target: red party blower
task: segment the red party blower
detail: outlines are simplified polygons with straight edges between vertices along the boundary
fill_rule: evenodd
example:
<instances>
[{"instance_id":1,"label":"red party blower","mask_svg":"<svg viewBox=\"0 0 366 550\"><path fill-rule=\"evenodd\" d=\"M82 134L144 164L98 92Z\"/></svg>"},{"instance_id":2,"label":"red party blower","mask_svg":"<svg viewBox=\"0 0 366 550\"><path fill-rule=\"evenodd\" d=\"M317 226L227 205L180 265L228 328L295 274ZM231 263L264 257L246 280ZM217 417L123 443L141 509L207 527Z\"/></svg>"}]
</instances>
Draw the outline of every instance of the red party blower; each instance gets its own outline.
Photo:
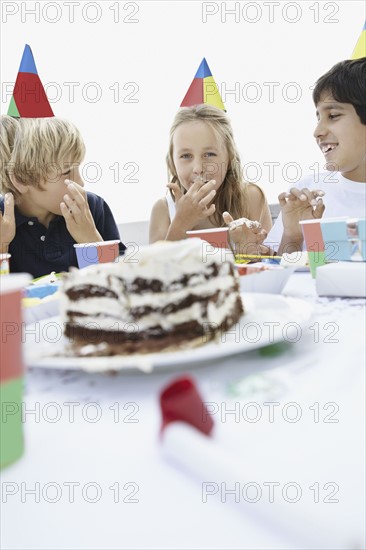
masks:
<instances>
[{"instance_id":1,"label":"red party blower","mask_svg":"<svg viewBox=\"0 0 366 550\"><path fill-rule=\"evenodd\" d=\"M212 431L214 424L212 419L192 379L188 377L183 377L176 380L163 390L160 396L160 402L162 414L162 421L161 434L169 423L176 421L185 422L208 436Z\"/></svg>"},{"instance_id":2,"label":"red party blower","mask_svg":"<svg viewBox=\"0 0 366 550\"><path fill-rule=\"evenodd\" d=\"M201 483L202 488L206 487L206 496L218 495L218 489L223 483L230 488L256 480L260 480L263 475L246 456L234 456L217 443L212 435L214 424L209 412L199 393L193 380L187 377L182 377L175 380L163 389L160 395L160 401L162 416L161 439L164 455L177 466ZM265 528L278 533L279 528L282 540L288 541L290 548L327 549L332 548L347 549L353 534L346 522L334 522L334 512L326 505L319 510L319 504L310 506L297 501L295 505L284 500L268 501L262 498L254 504L245 500L230 501L246 515L257 513Z\"/></svg>"}]
</instances>

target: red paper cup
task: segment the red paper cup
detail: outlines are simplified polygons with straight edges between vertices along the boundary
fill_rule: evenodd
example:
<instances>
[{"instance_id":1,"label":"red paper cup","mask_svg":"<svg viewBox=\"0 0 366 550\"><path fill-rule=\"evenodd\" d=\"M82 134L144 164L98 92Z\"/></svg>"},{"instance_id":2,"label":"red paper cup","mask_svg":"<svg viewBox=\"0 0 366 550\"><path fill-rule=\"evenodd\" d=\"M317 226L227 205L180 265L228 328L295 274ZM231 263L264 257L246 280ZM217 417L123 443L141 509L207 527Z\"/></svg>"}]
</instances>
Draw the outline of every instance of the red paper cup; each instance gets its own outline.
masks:
<instances>
[{"instance_id":1,"label":"red paper cup","mask_svg":"<svg viewBox=\"0 0 366 550\"><path fill-rule=\"evenodd\" d=\"M190 238L199 238L207 242L213 246L219 248L230 248L229 239L229 230L226 226L226 228L214 228L210 229L196 230L186 231L187 236Z\"/></svg>"},{"instance_id":2,"label":"red paper cup","mask_svg":"<svg viewBox=\"0 0 366 550\"><path fill-rule=\"evenodd\" d=\"M117 262L119 257L119 246L120 240L112 240L108 241L104 241L92 243L73 244L76 251L77 259L79 268L83 268L92 265L113 262Z\"/></svg>"},{"instance_id":3,"label":"red paper cup","mask_svg":"<svg viewBox=\"0 0 366 550\"><path fill-rule=\"evenodd\" d=\"M324 252L324 243L321 228L321 218L316 220L305 220L299 222L302 228L303 233L307 251L316 252Z\"/></svg>"},{"instance_id":4,"label":"red paper cup","mask_svg":"<svg viewBox=\"0 0 366 550\"><path fill-rule=\"evenodd\" d=\"M21 415L21 410L23 391L22 329L22 321L21 302L23 289L31 281L31 276L27 274L13 274L0 277L0 315L1 323L0 382L0 468L7 466L19 458L23 452L23 429Z\"/></svg>"}]
</instances>

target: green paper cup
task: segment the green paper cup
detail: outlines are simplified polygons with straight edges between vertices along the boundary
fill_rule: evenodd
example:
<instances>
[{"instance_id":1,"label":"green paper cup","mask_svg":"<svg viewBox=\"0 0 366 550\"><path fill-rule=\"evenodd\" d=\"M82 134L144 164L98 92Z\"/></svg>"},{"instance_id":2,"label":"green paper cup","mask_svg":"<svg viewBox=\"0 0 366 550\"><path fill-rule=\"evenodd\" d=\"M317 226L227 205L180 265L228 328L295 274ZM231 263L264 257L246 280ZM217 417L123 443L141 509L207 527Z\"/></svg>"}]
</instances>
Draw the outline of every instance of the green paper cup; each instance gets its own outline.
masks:
<instances>
[{"instance_id":1,"label":"green paper cup","mask_svg":"<svg viewBox=\"0 0 366 550\"><path fill-rule=\"evenodd\" d=\"M321 219L314 220L305 220L299 222L301 226L309 259L310 270L313 278L316 276L316 268L326 263L325 258L324 243L321 228Z\"/></svg>"}]
</instances>

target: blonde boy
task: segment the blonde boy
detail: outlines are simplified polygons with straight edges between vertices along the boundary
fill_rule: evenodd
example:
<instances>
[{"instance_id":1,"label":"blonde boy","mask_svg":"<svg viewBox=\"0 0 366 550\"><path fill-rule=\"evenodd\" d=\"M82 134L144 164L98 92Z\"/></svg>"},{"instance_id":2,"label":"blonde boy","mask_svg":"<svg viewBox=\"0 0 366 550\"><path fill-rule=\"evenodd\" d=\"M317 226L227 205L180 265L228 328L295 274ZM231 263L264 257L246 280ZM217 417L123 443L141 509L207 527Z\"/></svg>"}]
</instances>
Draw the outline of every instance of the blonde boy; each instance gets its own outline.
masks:
<instances>
[{"instance_id":1,"label":"blonde boy","mask_svg":"<svg viewBox=\"0 0 366 550\"><path fill-rule=\"evenodd\" d=\"M1 190L4 197L0 199L0 237L2 252L8 251L11 255L11 272L25 271L36 277L47 274L53 271L60 272L77 265L73 244L77 243L101 241L119 238L118 229L110 209L101 197L84 190L84 183L80 175L79 167L85 155L85 147L79 131L71 122L57 118L20 119L11 122L7 116L3 116L0 121L1 131L1 150L0 154Z\"/></svg>"}]
</instances>

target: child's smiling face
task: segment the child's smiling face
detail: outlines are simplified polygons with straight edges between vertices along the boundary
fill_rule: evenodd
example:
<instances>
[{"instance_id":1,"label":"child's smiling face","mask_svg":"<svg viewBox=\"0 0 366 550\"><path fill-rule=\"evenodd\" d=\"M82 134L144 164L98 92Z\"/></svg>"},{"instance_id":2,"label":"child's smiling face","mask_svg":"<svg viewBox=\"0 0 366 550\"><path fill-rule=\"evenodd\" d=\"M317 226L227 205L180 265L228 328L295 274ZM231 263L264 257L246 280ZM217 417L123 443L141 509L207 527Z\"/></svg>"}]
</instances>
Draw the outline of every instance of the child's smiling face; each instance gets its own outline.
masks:
<instances>
[{"instance_id":1,"label":"child's smiling face","mask_svg":"<svg viewBox=\"0 0 366 550\"><path fill-rule=\"evenodd\" d=\"M340 171L344 177L353 181L366 182L366 126L362 123L352 104L337 102L330 93L325 93L321 96L317 106L317 113L318 123L314 131L314 136L325 157L327 163L326 169Z\"/></svg>"},{"instance_id":2,"label":"child's smiling face","mask_svg":"<svg viewBox=\"0 0 366 550\"><path fill-rule=\"evenodd\" d=\"M197 177L201 178L205 181L216 179L216 190L220 187L225 178L228 167L229 159L226 147L222 139L213 130L210 125L202 121L195 121L193 122L185 122L179 125L174 134L173 139L173 160L178 178L183 187L187 190L191 187Z\"/></svg>"}]
</instances>

